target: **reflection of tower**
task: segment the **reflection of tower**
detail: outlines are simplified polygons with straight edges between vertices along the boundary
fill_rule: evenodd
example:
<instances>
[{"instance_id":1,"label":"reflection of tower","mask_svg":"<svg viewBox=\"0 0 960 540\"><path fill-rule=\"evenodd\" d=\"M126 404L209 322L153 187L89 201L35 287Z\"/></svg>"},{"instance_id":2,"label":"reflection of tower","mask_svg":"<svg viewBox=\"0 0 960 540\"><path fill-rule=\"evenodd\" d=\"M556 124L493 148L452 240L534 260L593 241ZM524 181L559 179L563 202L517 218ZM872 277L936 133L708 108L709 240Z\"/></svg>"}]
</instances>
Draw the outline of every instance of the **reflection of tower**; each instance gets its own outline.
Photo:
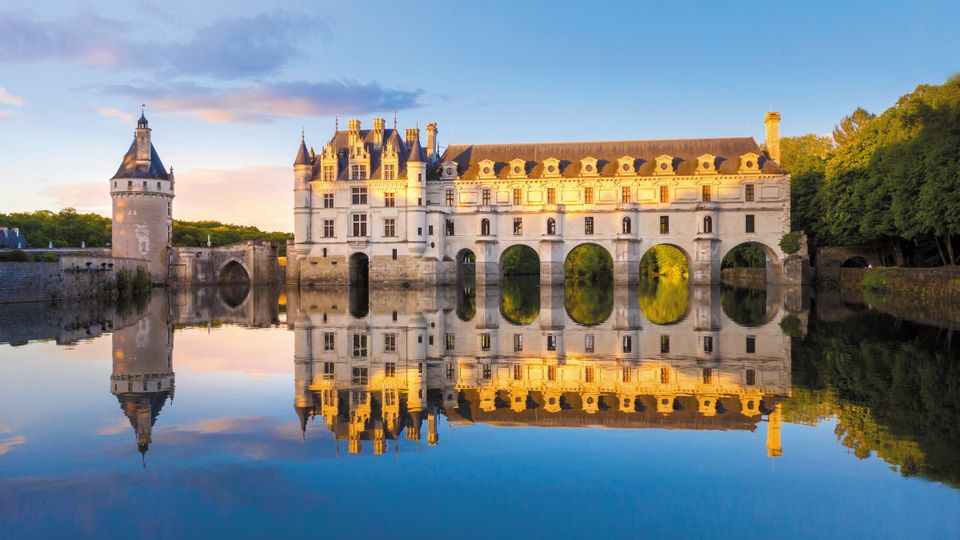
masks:
<instances>
[{"instance_id":1,"label":"reflection of tower","mask_svg":"<svg viewBox=\"0 0 960 540\"><path fill-rule=\"evenodd\" d=\"M782 413L781 404L778 403L768 417L767 436L766 445L769 457L782 457L781 434Z\"/></svg>"},{"instance_id":2,"label":"reflection of tower","mask_svg":"<svg viewBox=\"0 0 960 540\"><path fill-rule=\"evenodd\" d=\"M143 259L148 262L147 267L155 284L166 282L169 262L168 258L172 237L172 201L174 197L174 177L172 171L167 172L151 142L151 130L145 117L141 114L135 134L135 138L111 182L112 212L112 256L117 257Z\"/></svg>"},{"instance_id":3,"label":"reflection of tower","mask_svg":"<svg viewBox=\"0 0 960 540\"><path fill-rule=\"evenodd\" d=\"M135 322L115 331L113 335L113 372L111 376L111 392L117 397L123 412L129 420L136 433L138 449L145 454L151 442L152 427L168 397L173 398L174 390L174 374L172 368L172 327L168 324L166 295L160 294L153 297L146 312L138 316Z\"/></svg>"}]
</instances>

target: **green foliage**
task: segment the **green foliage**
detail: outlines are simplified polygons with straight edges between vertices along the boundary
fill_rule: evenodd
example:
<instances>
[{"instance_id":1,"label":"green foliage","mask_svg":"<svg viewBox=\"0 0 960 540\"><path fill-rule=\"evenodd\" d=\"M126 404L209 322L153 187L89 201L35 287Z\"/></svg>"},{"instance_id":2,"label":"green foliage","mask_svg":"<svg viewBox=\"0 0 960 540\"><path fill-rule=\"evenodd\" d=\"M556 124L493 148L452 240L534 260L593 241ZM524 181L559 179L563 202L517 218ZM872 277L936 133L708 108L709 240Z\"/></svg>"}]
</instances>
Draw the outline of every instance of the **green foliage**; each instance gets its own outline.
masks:
<instances>
[{"instance_id":1,"label":"green foliage","mask_svg":"<svg viewBox=\"0 0 960 540\"><path fill-rule=\"evenodd\" d=\"M651 278L642 278L639 289L639 305L646 319L655 324L673 324L683 319L687 311L689 303L689 284L686 279L657 277Z\"/></svg>"},{"instance_id":2,"label":"green foliage","mask_svg":"<svg viewBox=\"0 0 960 540\"><path fill-rule=\"evenodd\" d=\"M0 262L31 262L31 257L26 251L15 249L5 253L0 253Z\"/></svg>"},{"instance_id":3,"label":"green foliage","mask_svg":"<svg viewBox=\"0 0 960 540\"><path fill-rule=\"evenodd\" d=\"M502 272L505 276L522 275L539 275L540 269L540 264L539 257L535 250L527 246L521 245L516 245L507 249L501 257L501 266Z\"/></svg>"},{"instance_id":4,"label":"green foliage","mask_svg":"<svg viewBox=\"0 0 960 540\"><path fill-rule=\"evenodd\" d=\"M788 232L780 239L779 245L784 252L784 253L791 254L797 253L801 248L801 244L802 234L799 232Z\"/></svg>"},{"instance_id":5,"label":"green foliage","mask_svg":"<svg viewBox=\"0 0 960 540\"><path fill-rule=\"evenodd\" d=\"M783 317L779 325L784 334L790 337L795 338L802 337L801 320L793 314Z\"/></svg>"},{"instance_id":6,"label":"green foliage","mask_svg":"<svg viewBox=\"0 0 960 540\"><path fill-rule=\"evenodd\" d=\"M766 257L761 247L749 244L741 244L730 250L723 258L721 262L721 268L766 268Z\"/></svg>"},{"instance_id":7,"label":"green foliage","mask_svg":"<svg viewBox=\"0 0 960 540\"><path fill-rule=\"evenodd\" d=\"M587 281L567 281L564 288L564 306L571 319L578 324L589 326L600 324L607 320L612 312L614 300L614 292L612 287Z\"/></svg>"},{"instance_id":8,"label":"green foliage","mask_svg":"<svg viewBox=\"0 0 960 540\"><path fill-rule=\"evenodd\" d=\"M501 312L505 319L512 323L522 325L530 324L538 317L540 310L540 288L538 276L526 275L504 280L501 293Z\"/></svg>"},{"instance_id":9,"label":"green foliage","mask_svg":"<svg viewBox=\"0 0 960 540\"><path fill-rule=\"evenodd\" d=\"M682 251L672 245L661 244L651 248L642 256L640 264L640 272L642 277L662 276L674 280L686 279L689 273L688 262Z\"/></svg>"},{"instance_id":10,"label":"green foliage","mask_svg":"<svg viewBox=\"0 0 960 540\"><path fill-rule=\"evenodd\" d=\"M612 281L613 275L613 260L611 255L603 248L595 244L583 244L572 250L564 262L565 279L585 280L598 283L608 283Z\"/></svg>"},{"instance_id":11,"label":"green foliage","mask_svg":"<svg viewBox=\"0 0 960 540\"><path fill-rule=\"evenodd\" d=\"M873 120L877 116L859 107L853 113L843 118L839 124L835 126L832 135L834 141L838 144L844 144Z\"/></svg>"},{"instance_id":12,"label":"green foliage","mask_svg":"<svg viewBox=\"0 0 960 540\"><path fill-rule=\"evenodd\" d=\"M216 247L251 240L261 240L278 242L278 256L286 256L286 241L293 238L292 234L281 232L269 232L263 231L256 227L227 224L216 221L189 221L173 220L173 241L175 246L206 246L208 234L212 246Z\"/></svg>"},{"instance_id":13,"label":"green foliage","mask_svg":"<svg viewBox=\"0 0 960 540\"><path fill-rule=\"evenodd\" d=\"M884 293L887 288L887 280L885 274L885 269L881 268L874 268L867 271L864 276L861 285L865 290L877 293Z\"/></svg>"}]
</instances>

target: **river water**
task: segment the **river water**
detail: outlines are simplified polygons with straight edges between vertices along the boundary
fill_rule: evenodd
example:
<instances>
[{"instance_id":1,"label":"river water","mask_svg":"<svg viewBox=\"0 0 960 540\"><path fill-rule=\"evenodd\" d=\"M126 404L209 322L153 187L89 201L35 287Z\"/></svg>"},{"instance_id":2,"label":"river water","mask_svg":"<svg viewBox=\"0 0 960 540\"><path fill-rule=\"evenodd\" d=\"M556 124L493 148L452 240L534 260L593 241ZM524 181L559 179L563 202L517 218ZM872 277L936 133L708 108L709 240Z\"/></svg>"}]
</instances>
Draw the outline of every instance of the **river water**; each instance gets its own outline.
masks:
<instances>
[{"instance_id":1,"label":"river water","mask_svg":"<svg viewBox=\"0 0 960 540\"><path fill-rule=\"evenodd\" d=\"M0 536L5 538L140 537L278 537L299 534L324 537L459 538L730 537L959 538L960 529L960 338L950 333L800 290L746 290L653 281L635 289L594 286L540 287L536 283L510 279L499 288L281 290L257 288L154 290L150 298L118 305L0 306Z\"/></svg>"}]
</instances>

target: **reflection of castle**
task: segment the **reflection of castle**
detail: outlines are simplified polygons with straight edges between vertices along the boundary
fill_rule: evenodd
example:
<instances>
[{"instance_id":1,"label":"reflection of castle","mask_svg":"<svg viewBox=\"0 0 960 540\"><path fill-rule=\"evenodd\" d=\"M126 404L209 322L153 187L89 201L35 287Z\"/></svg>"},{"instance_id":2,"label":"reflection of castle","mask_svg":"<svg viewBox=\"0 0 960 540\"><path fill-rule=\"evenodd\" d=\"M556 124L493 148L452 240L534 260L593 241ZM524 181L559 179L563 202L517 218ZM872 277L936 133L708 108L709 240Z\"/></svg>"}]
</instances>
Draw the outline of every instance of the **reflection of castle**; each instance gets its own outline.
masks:
<instances>
[{"instance_id":1,"label":"reflection of castle","mask_svg":"<svg viewBox=\"0 0 960 540\"><path fill-rule=\"evenodd\" d=\"M449 421L566 427L591 426L633 428L753 430L765 416L768 421L768 455L780 456L780 401L790 393L790 341L779 328L779 309L761 325L745 327L732 322L720 308L718 289L694 288L687 316L674 325L658 326L645 320L637 306L636 289L616 288L612 309L600 324L585 327L570 319L577 307L564 305L564 289L543 287L539 294L539 312L529 325L513 325L503 313L499 288L481 288L475 295L476 311L457 309L459 290L445 289L370 291L369 309L355 309L356 300L342 290L304 290L290 296L288 323L295 328L295 407L305 430L310 416L320 415L337 438L347 438L350 452L360 452L362 439L373 440L374 453L384 453L387 439L398 439L405 429L408 438L419 440L422 421L428 419L428 443L437 444L437 415L443 413Z\"/></svg>"}]
</instances>

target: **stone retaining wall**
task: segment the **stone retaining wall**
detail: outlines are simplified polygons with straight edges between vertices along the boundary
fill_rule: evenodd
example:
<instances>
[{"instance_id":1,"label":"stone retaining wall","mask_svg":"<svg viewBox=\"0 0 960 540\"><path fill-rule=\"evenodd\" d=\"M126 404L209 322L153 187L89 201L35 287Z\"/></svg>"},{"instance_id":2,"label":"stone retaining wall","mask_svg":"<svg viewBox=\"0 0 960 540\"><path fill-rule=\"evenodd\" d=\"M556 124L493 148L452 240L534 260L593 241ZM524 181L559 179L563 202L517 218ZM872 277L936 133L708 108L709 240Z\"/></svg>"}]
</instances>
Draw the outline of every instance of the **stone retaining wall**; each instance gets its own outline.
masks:
<instances>
[{"instance_id":1,"label":"stone retaining wall","mask_svg":"<svg viewBox=\"0 0 960 540\"><path fill-rule=\"evenodd\" d=\"M115 283L116 272L124 268L131 272L135 272L137 267L144 265L144 260L89 256L62 256L58 262L0 262L0 304L27 302L46 302L98 296L106 288Z\"/></svg>"}]
</instances>

